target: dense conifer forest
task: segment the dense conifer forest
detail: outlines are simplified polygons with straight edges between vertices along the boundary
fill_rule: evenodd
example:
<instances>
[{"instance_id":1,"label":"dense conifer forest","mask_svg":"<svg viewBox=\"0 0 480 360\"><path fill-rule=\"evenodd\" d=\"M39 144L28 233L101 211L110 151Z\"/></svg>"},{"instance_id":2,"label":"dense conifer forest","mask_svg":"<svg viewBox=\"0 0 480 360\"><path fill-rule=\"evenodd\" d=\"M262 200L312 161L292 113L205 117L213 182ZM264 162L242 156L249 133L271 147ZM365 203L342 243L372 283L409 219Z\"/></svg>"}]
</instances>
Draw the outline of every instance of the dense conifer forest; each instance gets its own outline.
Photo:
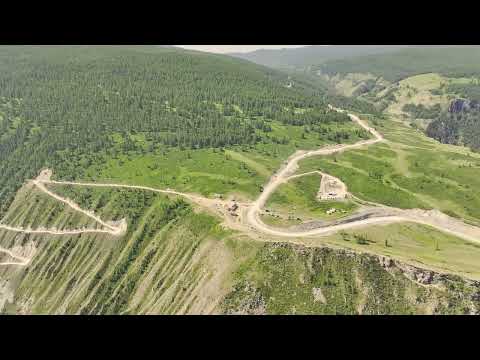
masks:
<instances>
[{"instance_id":1,"label":"dense conifer forest","mask_svg":"<svg viewBox=\"0 0 480 360\"><path fill-rule=\"evenodd\" d=\"M465 145L476 151L480 150L480 109L474 109L476 110L462 111L457 113L447 112L443 113L436 119L429 124L426 131L427 135L438 140L443 143L458 145Z\"/></svg>"}]
</instances>

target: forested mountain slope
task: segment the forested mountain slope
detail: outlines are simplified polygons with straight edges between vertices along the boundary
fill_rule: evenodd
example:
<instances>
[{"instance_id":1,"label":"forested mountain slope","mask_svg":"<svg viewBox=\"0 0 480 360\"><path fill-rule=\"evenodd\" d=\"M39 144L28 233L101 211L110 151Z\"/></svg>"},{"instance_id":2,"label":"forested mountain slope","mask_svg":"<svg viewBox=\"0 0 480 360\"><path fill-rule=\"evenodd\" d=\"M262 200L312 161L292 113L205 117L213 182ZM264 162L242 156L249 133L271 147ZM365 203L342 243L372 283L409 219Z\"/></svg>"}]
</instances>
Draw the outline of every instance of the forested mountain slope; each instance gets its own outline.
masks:
<instances>
[{"instance_id":1,"label":"forested mountain slope","mask_svg":"<svg viewBox=\"0 0 480 360\"><path fill-rule=\"evenodd\" d=\"M254 145L261 141L265 143L289 142L288 133L281 138L275 135L284 126L314 126L339 121L348 122L348 117L327 111L323 98L315 88L300 84L288 89L286 75L248 62L224 56L167 48L143 46L31 46L1 46L0 51L0 182L0 206L2 211L6 210L15 192L25 179L34 177L42 166L49 166L65 178L81 177L84 170L93 164L104 164L111 157L134 152L145 154L166 148L185 149L220 148L236 145ZM326 139L331 130L324 127L319 136Z\"/></svg>"},{"instance_id":2,"label":"forested mountain slope","mask_svg":"<svg viewBox=\"0 0 480 360\"><path fill-rule=\"evenodd\" d=\"M380 77L390 82L396 82L407 77L418 74L435 72L449 76L456 77L467 76L478 72L478 65L480 58L480 47L476 46L420 46L406 49L390 53L352 57L344 59L339 59L328 61L315 67L314 70L319 71L323 74L331 76L339 75L344 76L350 73L356 73L371 74L375 76Z\"/></svg>"},{"instance_id":3,"label":"forested mountain slope","mask_svg":"<svg viewBox=\"0 0 480 360\"><path fill-rule=\"evenodd\" d=\"M431 92L435 94L441 94L449 100L442 106L436 104L428 109L424 106L422 107L430 114L429 118L432 120L425 129L427 135L443 143L465 146L469 147L475 151L480 150L480 86L479 82L480 72L480 67L471 77L452 79L447 83L443 83L439 89L433 89ZM419 117L424 116L425 110L419 114L416 110L412 115Z\"/></svg>"},{"instance_id":4,"label":"forested mountain slope","mask_svg":"<svg viewBox=\"0 0 480 360\"><path fill-rule=\"evenodd\" d=\"M476 178L477 156L452 154L403 125L385 121L371 103L333 94L309 73L297 77L238 59L165 47L125 46L14 47L0 47L0 312L19 314L183 314L187 313L332 314L479 313L479 284L480 270L477 262L480 246L420 225L402 223L353 229L320 237L281 238L260 231L244 219L270 179L281 178L276 172L295 163L285 161L293 154L329 146L340 151L338 144L372 144L370 125L378 128L390 144L312 157L299 164L299 171L323 170L343 179L362 204L367 200L402 207L437 208L476 223L478 216L477 196L470 189ZM369 125L327 107L329 103L361 113ZM47 166L58 181L50 181L50 171L43 171L36 180L25 182ZM309 182L314 205L320 183ZM391 255L396 261L373 254ZM104 231L106 226L120 231Z\"/></svg>"},{"instance_id":5,"label":"forested mountain slope","mask_svg":"<svg viewBox=\"0 0 480 360\"><path fill-rule=\"evenodd\" d=\"M474 150L480 149L479 139L480 131L479 113L480 89L479 83L480 69L480 47L476 45L466 46L447 45L443 46L413 46L388 53L329 60L311 68L319 78L328 83L336 94L341 94L357 101L361 100L390 115L409 122L413 127L425 130L427 135L444 143L467 146Z\"/></svg>"},{"instance_id":6,"label":"forested mountain slope","mask_svg":"<svg viewBox=\"0 0 480 360\"><path fill-rule=\"evenodd\" d=\"M441 115L429 124L426 130L427 135L438 140L443 143L467 146L477 151L480 150L480 108L476 107L468 110L452 111L443 112Z\"/></svg>"}]
</instances>

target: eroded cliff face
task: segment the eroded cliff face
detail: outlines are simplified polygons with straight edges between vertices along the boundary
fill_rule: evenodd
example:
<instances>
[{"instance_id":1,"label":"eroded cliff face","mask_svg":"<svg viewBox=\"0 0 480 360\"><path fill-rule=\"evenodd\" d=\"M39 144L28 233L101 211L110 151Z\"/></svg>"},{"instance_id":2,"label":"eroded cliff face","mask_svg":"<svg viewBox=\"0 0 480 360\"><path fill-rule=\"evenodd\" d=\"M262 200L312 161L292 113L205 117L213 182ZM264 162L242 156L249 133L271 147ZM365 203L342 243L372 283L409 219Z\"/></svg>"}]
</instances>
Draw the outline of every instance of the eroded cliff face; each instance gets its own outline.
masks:
<instances>
[{"instance_id":1,"label":"eroded cliff face","mask_svg":"<svg viewBox=\"0 0 480 360\"><path fill-rule=\"evenodd\" d=\"M474 151L480 150L480 102L473 100L457 99L452 101L447 112L442 113L434 120L430 123L426 129L427 136L431 137L443 143L470 147Z\"/></svg>"},{"instance_id":2,"label":"eroded cliff face","mask_svg":"<svg viewBox=\"0 0 480 360\"><path fill-rule=\"evenodd\" d=\"M14 258L3 257L1 261L9 264L0 267L0 312L18 314L164 314L189 313L204 314L214 313L227 288L223 286L233 261L231 252L223 240L230 234L220 228L216 219L206 214L194 211L189 204L177 198L164 196L141 191L131 191L72 189L66 188L56 188L56 193L61 193L109 221L128 218L128 231L120 236L102 233L84 233L73 235L30 234L0 229L0 246L16 255L30 256L28 263L23 263ZM31 188L24 188L18 195L4 219L17 228L34 229L41 227L64 229L89 229L95 226L89 218L76 212ZM36 251L27 253L22 250L32 248Z\"/></svg>"},{"instance_id":3,"label":"eroded cliff face","mask_svg":"<svg viewBox=\"0 0 480 360\"><path fill-rule=\"evenodd\" d=\"M294 245L278 244L266 244L258 253L250 269L242 273L233 291L224 299L223 308L226 313L260 314L480 314L480 283L453 275L442 274L403 263L386 257L366 254L360 254L347 250L323 248L308 248Z\"/></svg>"},{"instance_id":4,"label":"eroded cliff face","mask_svg":"<svg viewBox=\"0 0 480 360\"><path fill-rule=\"evenodd\" d=\"M480 102L475 100L460 99L456 99L451 102L451 103L448 110L450 113L459 113L463 111L467 112L471 110L479 110L480 108Z\"/></svg>"},{"instance_id":5,"label":"eroded cliff face","mask_svg":"<svg viewBox=\"0 0 480 360\"><path fill-rule=\"evenodd\" d=\"M193 211L190 205L176 198L142 192L60 187L55 190L110 221L128 218L127 234L117 237L108 234L52 235L29 234L0 230L0 246L20 258L3 253L0 261L20 264L0 266L0 313L21 314L341 314L478 314L480 307L480 283L457 276L437 273L381 256L362 254L340 249L314 248L282 243L263 243L223 229L215 218L200 211ZM23 188L4 219L13 225L20 227L88 228L94 226L90 219L29 188ZM21 263L25 257L31 259L28 263Z\"/></svg>"},{"instance_id":6,"label":"eroded cliff face","mask_svg":"<svg viewBox=\"0 0 480 360\"><path fill-rule=\"evenodd\" d=\"M440 273L408 264L389 258L381 256L377 256L380 264L385 270L395 276L395 274L401 274L411 281L424 287L431 296L431 303L438 303L429 313L436 314L442 313L447 309L452 309L457 308L458 313L471 314L480 314L480 282L449 274Z\"/></svg>"}]
</instances>

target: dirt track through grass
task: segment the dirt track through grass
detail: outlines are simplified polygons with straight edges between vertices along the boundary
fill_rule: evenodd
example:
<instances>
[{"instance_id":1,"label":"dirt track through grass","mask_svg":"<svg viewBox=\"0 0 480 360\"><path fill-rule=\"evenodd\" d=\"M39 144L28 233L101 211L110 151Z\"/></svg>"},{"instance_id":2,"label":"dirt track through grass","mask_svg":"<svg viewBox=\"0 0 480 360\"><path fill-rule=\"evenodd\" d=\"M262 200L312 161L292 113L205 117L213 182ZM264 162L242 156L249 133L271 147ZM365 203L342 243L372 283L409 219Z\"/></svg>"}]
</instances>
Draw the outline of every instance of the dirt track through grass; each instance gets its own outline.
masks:
<instances>
[{"instance_id":1,"label":"dirt track through grass","mask_svg":"<svg viewBox=\"0 0 480 360\"><path fill-rule=\"evenodd\" d=\"M352 120L372 135L373 139L360 141L354 144L329 146L314 151L298 151L290 157L283 167L272 176L257 200L249 204L240 204L245 211L244 230L252 230L279 237L292 238L326 235L343 230L379 224L388 224L402 222L413 222L433 227L450 234L472 242L480 242L480 228L465 223L434 210L430 211L414 209L410 210L405 210L388 207L380 204L373 204L385 210L385 216L380 216L332 225L320 228L300 231L291 231L273 228L263 223L259 215L267 200L280 185L295 177L306 175L293 175L298 168L299 161L314 156L323 156L360 148L386 141L381 134L355 115L348 114ZM126 232L126 223L125 219L119 224L109 224L90 211L81 209L77 204L54 193L46 188L44 184L50 184L93 187L118 188L143 190L166 194L182 196L204 207L218 206L223 207L228 203L223 200L206 198L195 194L182 193L169 189L163 190L145 186L58 181L50 180L51 172L45 169L37 179L31 181L39 190L91 218L102 225L105 229L82 229L68 230L46 229L31 229L17 228L0 224L0 228L5 230L36 234L63 235L73 235L85 233L108 233L115 236L119 236ZM27 265L28 261L10 252L9 255L19 260L18 263L0 263L0 265ZM330 108L340 112L345 110Z\"/></svg>"}]
</instances>

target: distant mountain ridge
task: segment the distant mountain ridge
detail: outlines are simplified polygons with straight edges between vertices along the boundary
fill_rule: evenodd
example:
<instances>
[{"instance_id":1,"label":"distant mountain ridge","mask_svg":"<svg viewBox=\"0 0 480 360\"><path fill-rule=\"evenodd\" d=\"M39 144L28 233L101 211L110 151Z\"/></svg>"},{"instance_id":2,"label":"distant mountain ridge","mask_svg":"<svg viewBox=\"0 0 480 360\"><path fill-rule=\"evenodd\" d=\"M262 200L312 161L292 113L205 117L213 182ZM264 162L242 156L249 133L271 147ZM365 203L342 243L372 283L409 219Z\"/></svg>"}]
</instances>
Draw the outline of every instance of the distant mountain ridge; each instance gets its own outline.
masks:
<instances>
[{"instance_id":1,"label":"distant mountain ridge","mask_svg":"<svg viewBox=\"0 0 480 360\"><path fill-rule=\"evenodd\" d=\"M480 47L476 45L416 45L393 52L372 54L345 58L332 59L318 64L312 68L312 71L319 71L330 76L338 75L343 76L353 73L372 74L391 82L395 82L410 76L425 73L435 72L456 77L477 73L479 68L478 64L480 57Z\"/></svg>"},{"instance_id":2,"label":"distant mountain ridge","mask_svg":"<svg viewBox=\"0 0 480 360\"><path fill-rule=\"evenodd\" d=\"M251 61L258 64L275 68L304 68L312 65L316 65L327 60L339 59L356 56L377 54L395 51L409 47L409 45L313 45L304 47L289 49L279 49L275 50L267 49L262 49L246 53L231 53L228 55Z\"/></svg>"},{"instance_id":3,"label":"distant mountain ridge","mask_svg":"<svg viewBox=\"0 0 480 360\"><path fill-rule=\"evenodd\" d=\"M389 54L405 50L465 47L458 45L311 45L299 48L269 49L260 49L252 52L244 53L231 53L227 55L244 59L255 63L273 68L294 70L305 69L311 67L317 67L321 64L330 61L343 60L347 61L351 58Z\"/></svg>"}]
</instances>

